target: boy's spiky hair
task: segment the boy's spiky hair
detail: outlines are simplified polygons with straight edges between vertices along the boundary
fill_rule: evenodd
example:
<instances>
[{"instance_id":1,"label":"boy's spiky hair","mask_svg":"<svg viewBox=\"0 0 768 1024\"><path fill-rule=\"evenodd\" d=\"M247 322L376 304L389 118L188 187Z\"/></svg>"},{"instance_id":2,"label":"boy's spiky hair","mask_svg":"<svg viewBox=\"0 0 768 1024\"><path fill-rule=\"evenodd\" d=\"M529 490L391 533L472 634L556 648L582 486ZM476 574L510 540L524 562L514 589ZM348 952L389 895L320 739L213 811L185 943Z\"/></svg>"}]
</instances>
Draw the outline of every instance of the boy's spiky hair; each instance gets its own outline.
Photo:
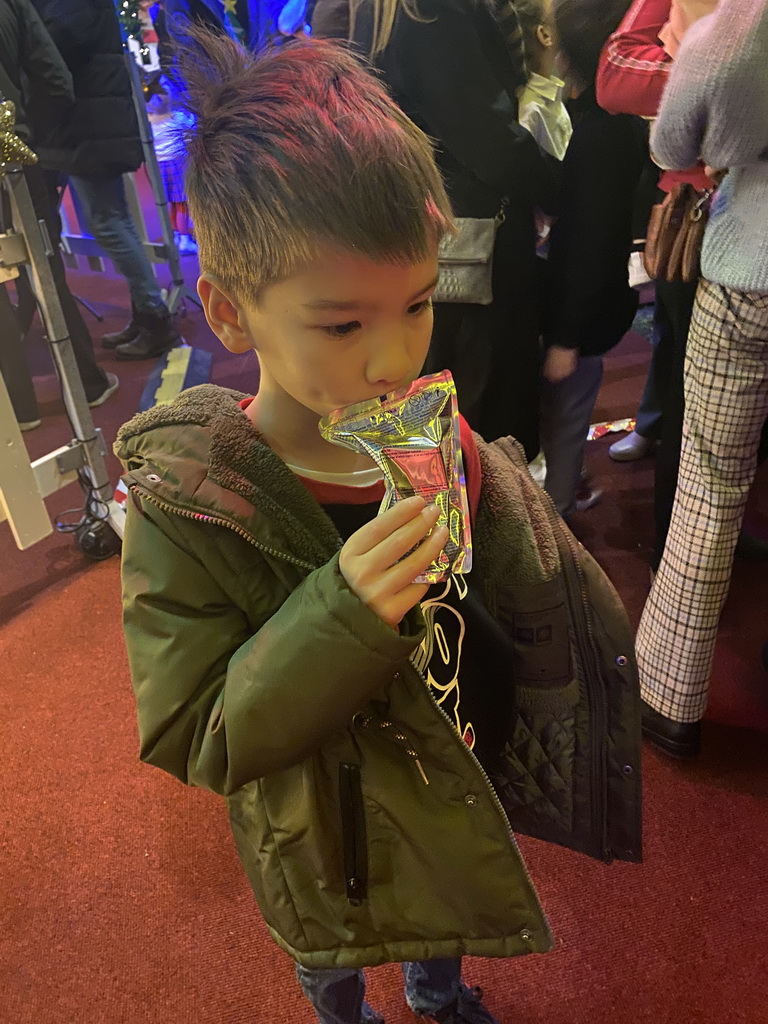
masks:
<instances>
[{"instance_id":1,"label":"boy's spiky hair","mask_svg":"<svg viewBox=\"0 0 768 1024\"><path fill-rule=\"evenodd\" d=\"M378 262L415 262L426 257L434 243L452 228L452 213L428 138L398 108L381 85L346 48L324 41L299 42L254 56L232 41L201 29L194 32L196 47L181 58L180 69L187 85L194 126L187 135L187 195L197 237L201 270L212 275L232 299L256 301L264 286L284 278L315 257L320 246L355 252Z\"/></svg>"}]
</instances>

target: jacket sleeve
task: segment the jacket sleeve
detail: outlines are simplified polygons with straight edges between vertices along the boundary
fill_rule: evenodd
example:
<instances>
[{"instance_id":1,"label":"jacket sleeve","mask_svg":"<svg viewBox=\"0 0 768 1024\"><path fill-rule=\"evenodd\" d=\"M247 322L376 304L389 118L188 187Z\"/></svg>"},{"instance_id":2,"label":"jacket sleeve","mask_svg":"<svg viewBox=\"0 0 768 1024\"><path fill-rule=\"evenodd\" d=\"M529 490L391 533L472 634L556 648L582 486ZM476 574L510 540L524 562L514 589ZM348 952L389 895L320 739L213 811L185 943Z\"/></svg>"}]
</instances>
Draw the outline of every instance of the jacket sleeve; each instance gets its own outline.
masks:
<instances>
[{"instance_id":1,"label":"jacket sleeve","mask_svg":"<svg viewBox=\"0 0 768 1024\"><path fill-rule=\"evenodd\" d=\"M517 122L517 104L494 74L483 49L476 19L470 16L470 5L448 0L438 5L423 5L423 20L403 18L398 44L402 49L398 59L407 70L408 87L427 131L464 167L489 186L549 209L555 200L559 174L559 163L542 152L530 133Z\"/></svg>"},{"instance_id":2,"label":"jacket sleeve","mask_svg":"<svg viewBox=\"0 0 768 1024\"><path fill-rule=\"evenodd\" d=\"M423 638L421 615L407 617L399 634L388 627L347 588L336 558L304 579L275 613L256 626L207 569L174 517L145 502L142 515L129 501L123 552L123 601L126 644L137 705L142 759L193 785L227 795L251 781L300 761L317 749L328 735L345 726L373 695L380 693Z\"/></svg>"},{"instance_id":3,"label":"jacket sleeve","mask_svg":"<svg viewBox=\"0 0 768 1024\"><path fill-rule=\"evenodd\" d=\"M658 33L669 18L671 0L635 0L616 31L611 35L601 55L596 82L598 103L608 112L656 117L672 64L671 59L658 39Z\"/></svg>"},{"instance_id":4,"label":"jacket sleeve","mask_svg":"<svg viewBox=\"0 0 768 1024\"><path fill-rule=\"evenodd\" d=\"M94 0L39 0L36 6L45 27L70 70L75 69L84 61L91 59L94 46L99 39L100 29L105 12L105 5L94 3ZM116 12L106 11L107 15L117 17Z\"/></svg>"},{"instance_id":5,"label":"jacket sleeve","mask_svg":"<svg viewBox=\"0 0 768 1024\"><path fill-rule=\"evenodd\" d=\"M74 94L72 77L61 55L33 6L28 1L19 6L20 44L20 65L26 75L31 93L40 97L44 95L59 106L71 106L74 102Z\"/></svg>"},{"instance_id":6,"label":"jacket sleeve","mask_svg":"<svg viewBox=\"0 0 768 1024\"><path fill-rule=\"evenodd\" d=\"M748 165L764 158L768 151L768 135L765 128L768 91L768 0L724 0L717 12L699 21L688 30L682 43L651 140L652 151L660 164L670 168L684 168L700 158L719 169Z\"/></svg>"}]
</instances>

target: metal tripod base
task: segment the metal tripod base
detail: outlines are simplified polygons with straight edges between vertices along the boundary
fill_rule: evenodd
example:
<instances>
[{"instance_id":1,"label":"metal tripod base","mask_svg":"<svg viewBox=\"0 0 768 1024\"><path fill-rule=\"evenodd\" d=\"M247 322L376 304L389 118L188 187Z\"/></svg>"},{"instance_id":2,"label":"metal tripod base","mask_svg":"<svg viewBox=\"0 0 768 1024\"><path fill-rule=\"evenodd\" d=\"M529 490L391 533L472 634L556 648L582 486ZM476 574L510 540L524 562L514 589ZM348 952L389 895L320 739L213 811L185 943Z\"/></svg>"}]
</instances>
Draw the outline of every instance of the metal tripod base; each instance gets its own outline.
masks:
<instances>
[{"instance_id":1,"label":"metal tripod base","mask_svg":"<svg viewBox=\"0 0 768 1024\"><path fill-rule=\"evenodd\" d=\"M27 265L62 390L62 397L74 436L69 444L31 464L3 381L0 389L0 519L8 519L18 547L23 550L53 532L44 502L44 497L77 480L83 489L85 504L83 518L72 530L81 548L93 557L102 558L119 550L123 522L115 505L105 461L106 450L101 433L95 428L75 359L48 259L52 249L43 225L37 221L25 178L20 168L6 168L0 180L9 201L14 230L0 236L0 260L5 270Z\"/></svg>"}]
</instances>

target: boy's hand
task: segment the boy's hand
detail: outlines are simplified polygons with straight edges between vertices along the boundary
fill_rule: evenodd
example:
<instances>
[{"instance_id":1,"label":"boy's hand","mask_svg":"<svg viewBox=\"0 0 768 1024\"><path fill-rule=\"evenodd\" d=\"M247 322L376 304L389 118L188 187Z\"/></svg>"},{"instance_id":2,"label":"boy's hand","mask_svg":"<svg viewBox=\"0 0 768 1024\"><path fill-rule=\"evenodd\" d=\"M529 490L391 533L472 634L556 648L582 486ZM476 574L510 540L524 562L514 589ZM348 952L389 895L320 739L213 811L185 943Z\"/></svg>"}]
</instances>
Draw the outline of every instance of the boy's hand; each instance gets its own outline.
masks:
<instances>
[{"instance_id":1,"label":"boy's hand","mask_svg":"<svg viewBox=\"0 0 768 1024\"><path fill-rule=\"evenodd\" d=\"M407 612L424 597L430 585L412 583L440 554L448 538L448 528L440 527L427 537L439 518L439 510L434 506L425 507L423 498L415 497L397 503L392 508L354 533L343 546L340 557L340 569L350 589L387 624L396 629Z\"/></svg>"}]
</instances>

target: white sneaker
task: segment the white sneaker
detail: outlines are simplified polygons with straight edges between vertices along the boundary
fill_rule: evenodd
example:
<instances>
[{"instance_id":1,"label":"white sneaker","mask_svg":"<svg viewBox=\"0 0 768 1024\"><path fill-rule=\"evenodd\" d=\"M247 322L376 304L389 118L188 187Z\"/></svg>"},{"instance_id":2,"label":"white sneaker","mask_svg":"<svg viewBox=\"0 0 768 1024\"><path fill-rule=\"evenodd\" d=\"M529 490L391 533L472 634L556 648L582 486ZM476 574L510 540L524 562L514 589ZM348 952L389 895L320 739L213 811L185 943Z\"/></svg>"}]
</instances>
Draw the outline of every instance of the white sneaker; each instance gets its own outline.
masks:
<instances>
[{"instance_id":1,"label":"white sneaker","mask_svg":"<svg viewBox=\"0 0 768 1024\"><path fill-rule=\"evenodd\" d=\"M105 403L119 388L119 379L115 374L107 372L107 386L102 394L97 398L88 402L89 407L94 408L98 407Z\"/></svg>"},{"instance_id":2,"label":"white sneaker","mask_svg":"<svg viewBox=\"0 0 768 1024\"><path fill-rule=\"evenodd\" d=\"M194 239L189 235L181 235L178 245L178 250L181 255L190 255L198 253L198 246Z\"/></svg>"},{"instance_id":3,"label":"white sneaker","mask_svg":"<svg viewBox=\"0 0 768 1024\"><path fill-rule=\"evenodd\" d=\"M656 446L656 442L633 431L625 437L611 445L608 450L609 456L615 461L623 462L634 461L644 458L651 454Z\"/></svg>"}]
</instances>

